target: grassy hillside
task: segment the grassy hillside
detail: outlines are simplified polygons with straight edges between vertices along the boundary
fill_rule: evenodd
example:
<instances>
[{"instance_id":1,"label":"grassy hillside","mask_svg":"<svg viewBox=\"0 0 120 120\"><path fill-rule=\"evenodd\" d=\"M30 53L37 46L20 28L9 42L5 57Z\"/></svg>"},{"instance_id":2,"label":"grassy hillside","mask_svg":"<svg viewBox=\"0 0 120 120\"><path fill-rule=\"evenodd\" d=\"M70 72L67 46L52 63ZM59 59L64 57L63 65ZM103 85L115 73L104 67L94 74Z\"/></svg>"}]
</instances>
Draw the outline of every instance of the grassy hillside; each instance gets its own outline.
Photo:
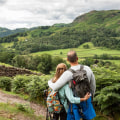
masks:
<instances>
[{"instance_id":1,"label":"grassy hillside","mask_svg":"<svg viewBox=\"0 0 120 120\"><path fill-rule=\"evenodd\" d=\"M76 18L73 22L73 24L77 24L77 26L81 26L82 30L83 29L82 25L84 25L84 29L88 29L92 27L92 28L103 27L113 29L115 29L119 31L120 29L120 24L119 26L120 22L120 10L110 10L108 11L92 11Z\"/></svg>"},{"instance_id":2,"label":"grassy hillside","mask_svg":"<svg viewBox=\"0 0 120 120\"><path fill-rule=\"evenodd\" d=\"M75 48L82 44L86 42L91 42L96 46L100 46L115 49L120 49L120 31L119 33L120 28L119 23L120 25L120 20L119 22L120 16L120 10L111 10L107 11L92 11L76 18L73 22L69 24L65 24L61 23L62 24L56 24L52 26L43 26L33 29L35 30L27 31L27 32L14 35L4 38L0 39L0 42L4 43L5 42L14 42L12 48L16 48L15 49L24 53L31 53L41 51L45 51L57 49L74 48Z\"/></svg>"},{"instance_id":3,"label":"grassy hillside","mask_svg":"<svg viewBox=\"0 0 120 120\"><path fill-rule=\"evenodd\" d=\"M91 42L87 42L81 45L77 48L64 49L60 49L56 50L47 51L32 53L32 55L40 55L44 53L50 54L54 56L59 56L65 59L66 59L67 52L71 50L75 50L76 51L80 61L81 60L82 60L86 57L93 57L95 55L110 54L108 55L115 56L119 56L120 58L120 50L113 50L101 47L95 47ZM120 60L108 60L111 61L113 63L120 65ZM89 48L88 49L84 48L84 45L89 45Z\"/></svg>"}]
</instances>

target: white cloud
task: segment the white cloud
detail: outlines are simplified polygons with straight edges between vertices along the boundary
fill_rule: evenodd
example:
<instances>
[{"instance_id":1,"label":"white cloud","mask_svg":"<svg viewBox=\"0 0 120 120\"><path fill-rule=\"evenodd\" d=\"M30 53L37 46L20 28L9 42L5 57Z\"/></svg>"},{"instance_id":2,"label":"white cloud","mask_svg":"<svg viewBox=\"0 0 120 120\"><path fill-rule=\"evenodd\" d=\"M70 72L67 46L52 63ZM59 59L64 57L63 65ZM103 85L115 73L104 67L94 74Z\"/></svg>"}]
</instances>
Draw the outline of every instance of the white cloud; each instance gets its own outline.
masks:
<instances>
[{"instance_id":1,"label":"white cloud","mask_svg":"<svg viewBox=\"0 0 120 120\"><path fill-rule=\"evenodd\" d=\"M105 10L116 9L120 9L120 1L118 0L77 0L31 0L27 1L23 0L0 0L0 9L1 13L0 18L0 27L5 27L13 29L16 28L26 27L30 28L30 27L46 25L51 25L57 23L67 23L72 22L75 18L76 17L84 13L88 12L92 10Z\"/></svg>"}]
</instances>

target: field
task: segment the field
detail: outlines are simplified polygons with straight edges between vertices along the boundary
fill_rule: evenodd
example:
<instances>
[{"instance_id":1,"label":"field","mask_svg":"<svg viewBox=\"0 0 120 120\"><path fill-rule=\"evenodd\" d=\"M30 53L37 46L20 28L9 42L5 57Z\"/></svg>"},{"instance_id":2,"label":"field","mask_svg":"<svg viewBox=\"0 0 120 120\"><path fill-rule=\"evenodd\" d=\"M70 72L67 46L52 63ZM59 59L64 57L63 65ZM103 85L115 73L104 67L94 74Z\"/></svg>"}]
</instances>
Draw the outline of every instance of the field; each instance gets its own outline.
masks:
<instances>
[{"instance_id":1,"label":"field","mask_svg":"<svg viewBox=\"0 0 120 120\"><path fill-rule=\"evenodd\" d=\"M9 42L11 43L1 43L1 44L4 48L8 48L12 46L13 44L13 42Z\"/></svg>"},{"instance_id":2,"label":"field","mask_svg":"<svg viewBox=\"0 0 120 120\"><path fill-rule=\"evenodd\" d=\"M90 42L88 42L84 44L78 47L79 48L62 49L47 51L32 53L32 55L37 55L46 54L44 53L50 54L54 56L59 56L65 59L66 59L67 52L71 50L75 50L77 52L79 59L83 59L85 57L92 57L96 54L97 55L108 54L112 56L119 56L120 58L120 50L114 50L106 48L98 47L94 47L94 45ZM116 64L120 64L120 60L110 60L110 61L115 63ZM90 48L86 49L82 46L86 45L87 44L90 46L88 47Z\"/></svg>"}]
</instances>

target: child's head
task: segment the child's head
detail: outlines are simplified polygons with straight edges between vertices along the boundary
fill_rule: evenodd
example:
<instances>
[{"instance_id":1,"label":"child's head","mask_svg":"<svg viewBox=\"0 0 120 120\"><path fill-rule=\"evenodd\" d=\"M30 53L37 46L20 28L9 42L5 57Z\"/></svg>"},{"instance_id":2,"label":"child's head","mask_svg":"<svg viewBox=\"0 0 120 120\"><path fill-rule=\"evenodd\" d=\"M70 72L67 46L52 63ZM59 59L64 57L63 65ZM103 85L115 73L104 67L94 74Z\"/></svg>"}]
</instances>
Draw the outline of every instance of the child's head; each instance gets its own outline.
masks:
<instances>
[{"instance_id":1,"label":"child's head","mask_svg":"<svg viewBox=\"0 0 120 120\"><path fill-rule=\"evenodd\" d=\"M57 81L57 80L63 73L64 72L67 70L67 66L63 63L59 63L61 64L58 64L56 68L56 72L54 77L52 81L53 83Z\"/></svg>"}]
</instances>

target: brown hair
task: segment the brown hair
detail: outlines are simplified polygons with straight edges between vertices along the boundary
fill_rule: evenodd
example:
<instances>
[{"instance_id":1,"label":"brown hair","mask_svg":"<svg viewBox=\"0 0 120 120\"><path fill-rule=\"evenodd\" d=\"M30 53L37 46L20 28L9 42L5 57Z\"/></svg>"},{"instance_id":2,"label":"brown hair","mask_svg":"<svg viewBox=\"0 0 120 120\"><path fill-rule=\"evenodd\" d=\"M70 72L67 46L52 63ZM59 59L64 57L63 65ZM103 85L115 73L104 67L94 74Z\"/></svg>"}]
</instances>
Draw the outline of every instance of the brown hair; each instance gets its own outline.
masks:
<instances>
[{"instance_id":1,"label":"brown hair","mask_svg":"<svg viewBox=\"0 0 120 120\"><path fill-rule=\"evenodd\" d=\"M72 50L68 52L67 57L68 61L72 63L76 62L77 58L77 55L75 51Z\"/></svg>"},{"instance_id":2,"label":"brown hair","mask_svg":"<svg viewBox=\"0 0 120 120\"><path fill-rule=\"evenodd\" d=\"M58 64L56 68L56 72L54 78L53 77L52 81L54 84L63 73L64 72L68 69L67 68L65 64L63 63L59 63L61 64Z\"/></svg>"}]
</instances>

